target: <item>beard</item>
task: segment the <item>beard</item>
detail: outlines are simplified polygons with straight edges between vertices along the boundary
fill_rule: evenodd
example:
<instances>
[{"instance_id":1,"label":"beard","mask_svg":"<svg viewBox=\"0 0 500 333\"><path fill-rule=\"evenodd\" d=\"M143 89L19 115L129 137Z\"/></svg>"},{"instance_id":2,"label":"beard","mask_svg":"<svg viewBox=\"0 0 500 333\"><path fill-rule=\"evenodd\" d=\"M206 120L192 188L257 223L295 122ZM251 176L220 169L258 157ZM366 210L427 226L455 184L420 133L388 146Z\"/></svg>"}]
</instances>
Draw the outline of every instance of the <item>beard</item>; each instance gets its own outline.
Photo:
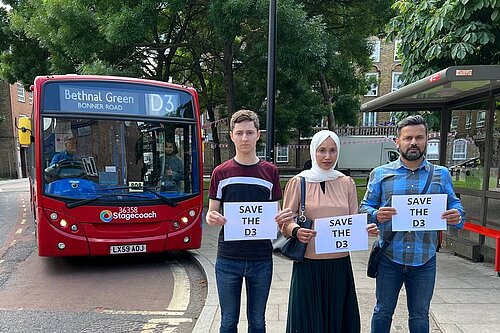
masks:
<instances>
[{"instance_id":1,"label":"beard","mask_svg":"<svg viewBox=\"0 0 500 333\"><path fill-rule=\"evenodd\" d=\"M401 156L405 159L409 161L414 161L419 159L425 154L425 150L423 151L419 150L421 149L417 147L409 147L411 148L404 152L400 152ZM410 152L410 149L417 149L415 150L411 150Z\"/></svg>"}]
</instances>

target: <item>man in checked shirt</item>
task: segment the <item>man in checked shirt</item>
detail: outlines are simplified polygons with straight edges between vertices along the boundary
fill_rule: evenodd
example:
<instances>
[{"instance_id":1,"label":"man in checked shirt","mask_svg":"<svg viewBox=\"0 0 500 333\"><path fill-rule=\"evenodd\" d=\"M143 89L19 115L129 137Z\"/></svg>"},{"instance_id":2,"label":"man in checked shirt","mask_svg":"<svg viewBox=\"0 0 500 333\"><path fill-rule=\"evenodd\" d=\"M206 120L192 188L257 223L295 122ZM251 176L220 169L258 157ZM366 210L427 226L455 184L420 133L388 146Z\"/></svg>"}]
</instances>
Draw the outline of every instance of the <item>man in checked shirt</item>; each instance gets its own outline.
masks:
<instances>
[{"instance_id":1,"label":"man in checked shirt","mask_svg":"<svg viewBox=\"0 0 500 333\"><path fill-rule=\"evenodd\" d=\"M409 329L411 333L429 332L429 309L434 289L436 273L436 254L438 243L438 231L400 231L395 234L394 238L383 254L378 267L378 274L376 278L376 302L371 323L371 333L390 332L393 315L402 285L405 285L409 318ZM368 223L376 223L380 231L380 246L388 239L392 232L392 216L397 214L396 209L390 206L392 195L402 195L421 194L427 180L431 164L425 158L427 143L427 124L422 116L409 116L398 123L396 143L400 152L400 158L394 162L378 167L372 171L364 198L360 204L360 213L368 213ZM462 228L465 217L463 208L453 189L452 179L447 168L436 165L427 194L447 194L447 210L442 213L441 218L446 220L447 224Z\"/></svg>"}]
</instances>

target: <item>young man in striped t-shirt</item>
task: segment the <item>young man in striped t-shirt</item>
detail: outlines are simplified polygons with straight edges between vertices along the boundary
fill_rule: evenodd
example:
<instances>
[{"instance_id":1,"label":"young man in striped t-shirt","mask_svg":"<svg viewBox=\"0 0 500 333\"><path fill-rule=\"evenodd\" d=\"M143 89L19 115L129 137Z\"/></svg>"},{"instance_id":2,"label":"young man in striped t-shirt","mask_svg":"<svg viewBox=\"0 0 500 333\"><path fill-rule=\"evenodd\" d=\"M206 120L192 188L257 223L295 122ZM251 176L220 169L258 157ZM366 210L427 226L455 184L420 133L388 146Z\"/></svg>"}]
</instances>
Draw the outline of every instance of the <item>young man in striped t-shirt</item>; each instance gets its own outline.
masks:
<instances>
[{"instance_id":1,"label":"young man in striped t-shirt","mask_svg":"<svg viewBox=\"0 0 500 333\"><path fill-rule=\"evenodd\" d=\"M273 263L272 258L272 245L270 240L250 240L224 241L224 226L219 233L217 261L215 267L218 292L222 318L221 319L220 333L236 332L240 313L241 292L243 279L246 279L248 332L265 332L265 311L271 283ZM278 201L282 196L277 169L275 165L259 159L256 154L256 144L260 136L259 127L259 120L257 114L248 110L241 110L233 114L230 123L230 136L235 145L236 153L235 157L216 167L212 174L209 192L209 208L207 213L206 220L209 225L222 225L226 224L226 218L220 213L223 202L255 202ZM292 221L292 212L287 209L282 211L275 217L275 221L279 224Z\"/></svg>"}]
</instances>

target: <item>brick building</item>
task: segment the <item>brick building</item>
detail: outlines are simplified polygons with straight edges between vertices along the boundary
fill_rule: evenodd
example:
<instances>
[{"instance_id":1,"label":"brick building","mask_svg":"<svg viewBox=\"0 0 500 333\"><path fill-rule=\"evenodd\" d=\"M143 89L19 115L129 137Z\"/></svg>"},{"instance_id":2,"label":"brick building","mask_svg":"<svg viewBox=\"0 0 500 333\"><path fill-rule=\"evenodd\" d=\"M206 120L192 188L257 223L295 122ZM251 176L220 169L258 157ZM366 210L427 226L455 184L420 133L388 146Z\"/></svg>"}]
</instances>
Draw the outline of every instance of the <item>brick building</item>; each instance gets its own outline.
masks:
<instances>
[{"instance_id":1,"label":"brick building","mask_svg":"<svg viewBox=\"0 0 500 333\"><path fill-rule=\"evenodd\" d=\"M0 125L0 156L3 156L0 160L0 178L11 179L26 177L26 165L25 152L26 148L19 145L16 124L19 117L31 115L32 110L33 96L31 92L27 92L21 83L10 85L2 81L0 84L0 115L6 118Z\"/></svg>"}]
</instances>

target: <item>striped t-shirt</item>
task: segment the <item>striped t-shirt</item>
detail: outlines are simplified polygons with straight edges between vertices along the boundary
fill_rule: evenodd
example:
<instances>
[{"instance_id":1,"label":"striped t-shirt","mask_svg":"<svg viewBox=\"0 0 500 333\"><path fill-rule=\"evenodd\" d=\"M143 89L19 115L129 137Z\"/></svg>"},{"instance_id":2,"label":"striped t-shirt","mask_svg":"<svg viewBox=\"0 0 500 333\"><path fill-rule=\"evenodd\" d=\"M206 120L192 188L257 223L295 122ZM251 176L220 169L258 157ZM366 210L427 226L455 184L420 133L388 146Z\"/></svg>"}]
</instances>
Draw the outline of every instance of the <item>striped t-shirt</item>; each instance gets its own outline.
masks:
<instances>
[{"instance_id":1,"label":"striped t-shirt","mask_svg":"<svg viewBox=\"0 0 500 333\"><path fill-rule=\"evenodd\" d=\"M209 199L221 201L221 208L224 202L260 202L277 201L281 199L282 195L279 180L278 172L276 166L266 161L261 160L257 163L253 165L243 165L231 159L216 167L212 173L209 194ZM219 235L218 248L218 256L233 259L256 260L269 259L272 255L272 246L270 240L224 241L224 229L222 228Z\"/></svg>"}]
</instances>

